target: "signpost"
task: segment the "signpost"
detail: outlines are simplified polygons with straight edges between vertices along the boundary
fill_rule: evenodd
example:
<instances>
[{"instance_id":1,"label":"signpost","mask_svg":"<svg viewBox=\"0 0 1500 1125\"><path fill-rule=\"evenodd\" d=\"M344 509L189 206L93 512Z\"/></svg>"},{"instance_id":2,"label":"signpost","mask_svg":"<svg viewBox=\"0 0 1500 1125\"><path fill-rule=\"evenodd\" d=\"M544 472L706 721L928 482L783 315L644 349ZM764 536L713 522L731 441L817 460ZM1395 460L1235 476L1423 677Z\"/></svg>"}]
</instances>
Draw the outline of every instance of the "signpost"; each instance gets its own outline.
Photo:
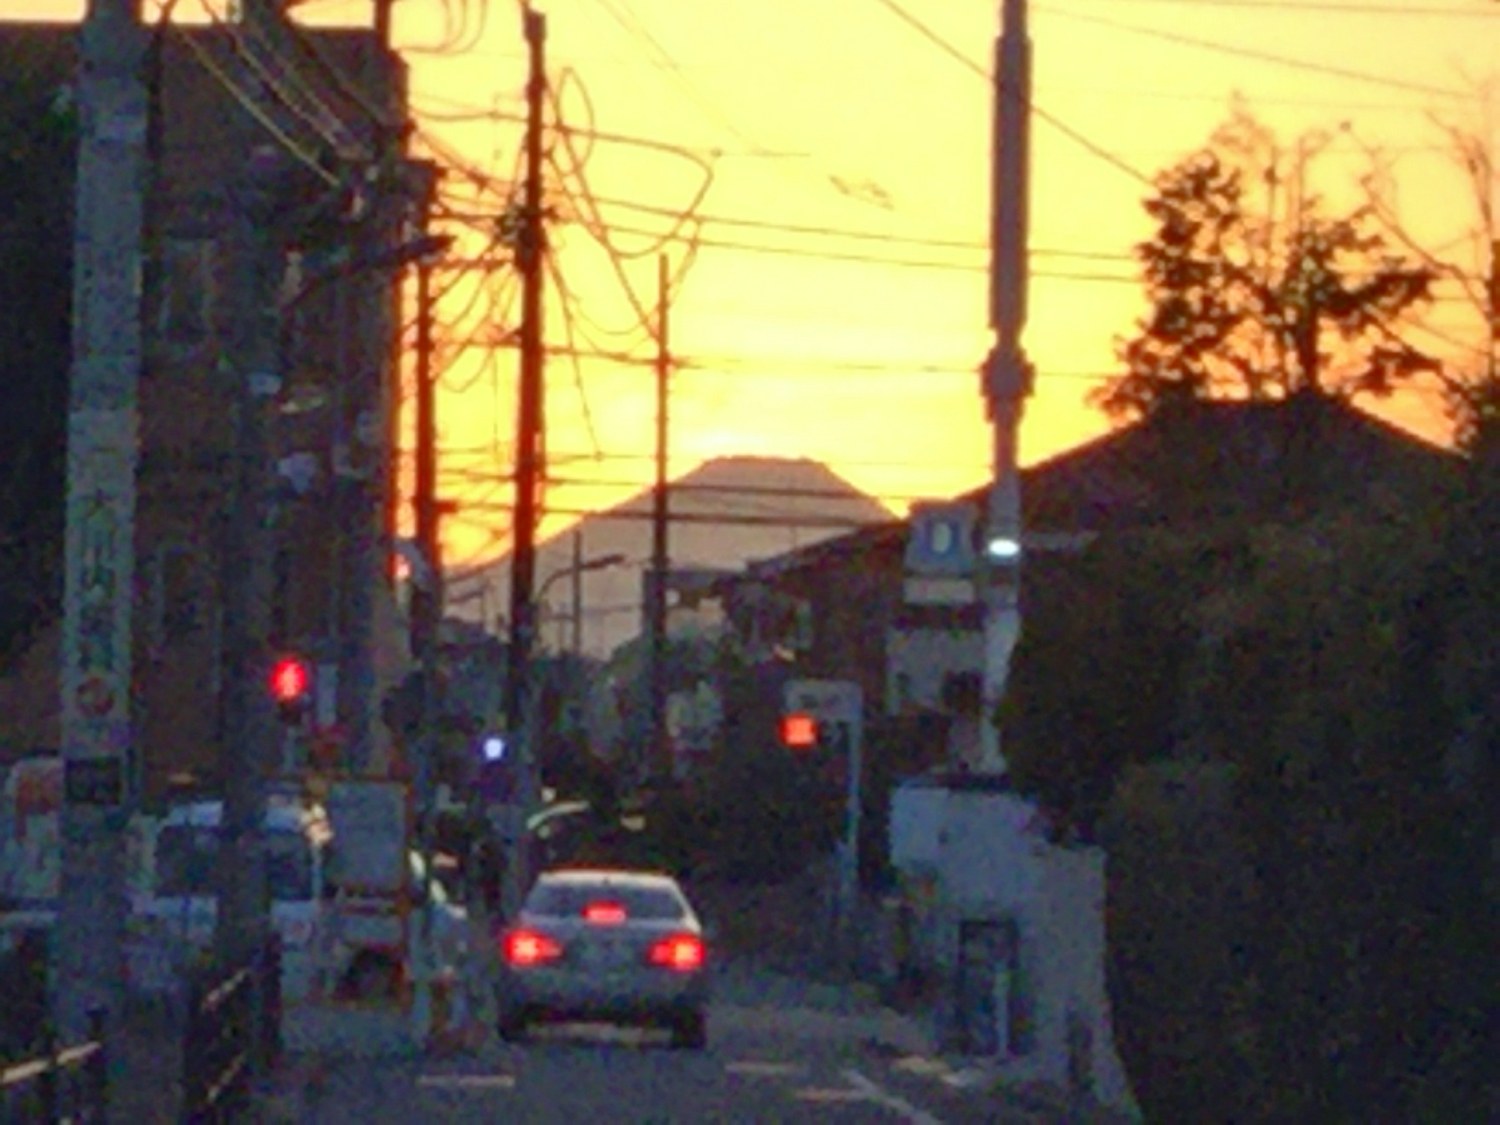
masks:
<instances>
[{"instance_id":1,"label":"signpost","mask_svg":"<svg viewBox=\"0 0 1500 1125\"><path fill-rule=\"evenodd\" d=\"M845 836L839 859L838 924L846 939L850 934L850 925L857 900L862 788L863 695L860 685L850 680L789 680L784 689L784 713L810 716L816 721L821 743L845 754L847 763Z\"/></svg>"}]
</instances>

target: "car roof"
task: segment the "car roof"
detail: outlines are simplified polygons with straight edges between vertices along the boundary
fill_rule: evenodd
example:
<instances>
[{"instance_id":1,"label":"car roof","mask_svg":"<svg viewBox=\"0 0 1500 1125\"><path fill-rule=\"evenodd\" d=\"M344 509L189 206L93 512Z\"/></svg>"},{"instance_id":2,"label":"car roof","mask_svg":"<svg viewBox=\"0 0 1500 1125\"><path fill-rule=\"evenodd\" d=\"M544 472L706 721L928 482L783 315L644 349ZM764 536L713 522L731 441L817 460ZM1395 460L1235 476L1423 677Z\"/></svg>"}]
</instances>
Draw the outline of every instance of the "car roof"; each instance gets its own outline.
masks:
<instances>
[{"instance_id":1,"label":"car roof","mask_svg":"<svg viewBox=\"0 0 1500 1125\"><path fill-rule=\"evenodd\" d=\"M165 828L189 827L196 828L218 828L222 826L223 816L223 801L210 800L185 803L171 807L161 819L158 827ZM264 825L268 830L298 832L303 829L304 812L300 808L276 801L268 806Z\"/></svg>"},{"instance_id":2,"label":"car roof","mask_svg":"<svg viewBox=\"0 0 1500 1125\"><path fill-rule=\"evenodd\" d=\"M647 887L679 889L676 879L665 873L653 870L595 867L557 868L540 873L537 883L578 884L597 884L601 883Z\"/></svg>"}]
</instances>

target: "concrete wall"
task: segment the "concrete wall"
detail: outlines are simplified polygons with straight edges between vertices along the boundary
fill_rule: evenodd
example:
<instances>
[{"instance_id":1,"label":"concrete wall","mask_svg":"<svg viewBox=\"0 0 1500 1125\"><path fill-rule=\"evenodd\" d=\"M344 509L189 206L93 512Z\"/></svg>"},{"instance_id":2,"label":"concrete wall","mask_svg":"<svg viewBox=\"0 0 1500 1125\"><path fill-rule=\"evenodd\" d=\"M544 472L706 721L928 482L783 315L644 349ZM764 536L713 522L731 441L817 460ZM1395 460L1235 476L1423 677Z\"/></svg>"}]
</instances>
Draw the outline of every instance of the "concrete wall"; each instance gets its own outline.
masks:
<instances>
[{"instance_id":1,"label":"concrete wall","mask_svg":"<svg viewBox=\"0 0 1500 1125\"><path fill-rule=\"evenodd\" d=\"M1039 1077L1067 1088L1080 1087L1103 1104L1137 1113L1129 1083L1115 1046L1106 977L1107 941L1105 923L1105 854L1098 848L1061 848L1044 844L1035 857L1038 874L1038 891L1023 948L1037 987L1032 1015Z\"/></svg>"},{"instance_id":2,"label":"concrete wall","mask_svg":"<svg viewBox=\"0 0 1500 1125\"><path fill-rule=\"evenodd\" d=\"M1040 833L1035 807L1011 792L929 784L909 784L897 793L892 812L892 859L917 916L915 950L918 963L942 981L937 1016L945 1037L965 1051L975 1047L953 1037L963 1020L960 938L966 928L994 922L998 931L1012 930L1019 948L1014 973L1000 965L989 1015L994 1021L995 1064L1003 1076L1018 1082L1038 1082L1091 1096L1101 1103L1136 1116L1138 1112L1115 1047L1106 979L1105 856L1098 848L1057 848Z\"/></svg>"}]
</instances>

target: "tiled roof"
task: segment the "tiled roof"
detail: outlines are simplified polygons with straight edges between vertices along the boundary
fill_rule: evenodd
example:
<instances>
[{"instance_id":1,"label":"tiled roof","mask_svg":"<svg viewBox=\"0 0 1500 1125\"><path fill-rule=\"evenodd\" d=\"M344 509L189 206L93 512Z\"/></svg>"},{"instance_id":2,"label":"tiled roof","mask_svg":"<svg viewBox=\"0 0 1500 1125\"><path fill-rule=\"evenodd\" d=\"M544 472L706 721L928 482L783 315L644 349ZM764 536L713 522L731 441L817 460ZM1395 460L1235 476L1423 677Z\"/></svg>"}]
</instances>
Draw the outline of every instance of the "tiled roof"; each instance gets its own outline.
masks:
<instances>
[{"instance_id":1,"label":"tiled roof","mask_svg":"<svg viewBox=\"0 0 1500 1125\"><path fill-rule=\"evenodd\" d=\"M1118 429L1021 471L1023 516L1028 531L1096 531L1229 516L1285 514L1293 502L1312 507L1336 507L1363 502L1377 489L1400 493L1424 490L1456 471L1460 457L1338 400L1310 398L1275 402L1204 402ZM761 578L804 570L866 554L903 549L907 523L903 520L864 529L752 564L746 573ZM958 497L983 505L985 488Z\"/></svg>"}]
</instances>

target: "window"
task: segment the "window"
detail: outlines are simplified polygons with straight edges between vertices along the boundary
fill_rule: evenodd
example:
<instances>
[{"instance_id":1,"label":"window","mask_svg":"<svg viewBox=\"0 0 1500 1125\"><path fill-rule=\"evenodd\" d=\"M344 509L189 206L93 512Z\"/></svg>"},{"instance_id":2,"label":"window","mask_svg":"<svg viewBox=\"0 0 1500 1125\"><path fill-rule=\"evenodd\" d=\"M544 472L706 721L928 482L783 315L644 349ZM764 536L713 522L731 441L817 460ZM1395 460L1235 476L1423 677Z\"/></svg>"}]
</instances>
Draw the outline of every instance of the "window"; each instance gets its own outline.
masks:
<instances>
[{"instance_id":1,"label":"window","mask_svg":"<svg viewBox=\"0 0 1500 1125\"><path fill-rule=\"evenodd\" d=\"M268 833L266 841L266 869L270 898L279 902L298 902L311 900L313 896L313 871L310 844L302 835L283 831Z\"/></svg>"},{"instance_id":2,"label":"window","mask_svg":"<svg viewBox=\"0 0 1500 1125\"><path fill-rule=\"evenodd\" d=\"M658 921L676 921L685 918L685 905L680 896L669 888L606 883L556 882L542 882L535 887L525 903L527 913L546 917L563 918L581 917L589 904L605 901L622 905L630 919Z\"/></svg>"},{"instance_id":3,"label":"window","mask_svg":"<svg viewBox=\"0 0 1500 1125\"><path fill-rule=\"evenodd\" d=\"M152 342L169 348L188 349L197 347L208 341L212 332L214 284L214 242L206 238L168 238L164 242L155 265L154 292L150 297L153 314L150 325Z\"/></svg>"},{"instance_id":4,"label":"window","mask_svg":"<svg viewBox=\"0 0 1500 1125\"><path fill-rule=\"evenodd\" d=\"M205 826L170 826L160 831L156 844L156 895L160 897L206 897L216 894L219 829ZM279 902L306 902L313 897L313 869L310 845L300 834L283 831L273 831L266 834L266 876L271 900Z\"/></svg>"},{"instance_id":5,"label":"window","mask_svg":"<svg viewBox=\"0 0 1500 1125\"><path fill-rule=\"evenodd\" d=\"M156 895L160 897L188 897L207 896L215 893L215 872L217 856L217 831L213 828L181 826L166 827L158 834L155 851Z\"/></svg>"}]
</instances>

